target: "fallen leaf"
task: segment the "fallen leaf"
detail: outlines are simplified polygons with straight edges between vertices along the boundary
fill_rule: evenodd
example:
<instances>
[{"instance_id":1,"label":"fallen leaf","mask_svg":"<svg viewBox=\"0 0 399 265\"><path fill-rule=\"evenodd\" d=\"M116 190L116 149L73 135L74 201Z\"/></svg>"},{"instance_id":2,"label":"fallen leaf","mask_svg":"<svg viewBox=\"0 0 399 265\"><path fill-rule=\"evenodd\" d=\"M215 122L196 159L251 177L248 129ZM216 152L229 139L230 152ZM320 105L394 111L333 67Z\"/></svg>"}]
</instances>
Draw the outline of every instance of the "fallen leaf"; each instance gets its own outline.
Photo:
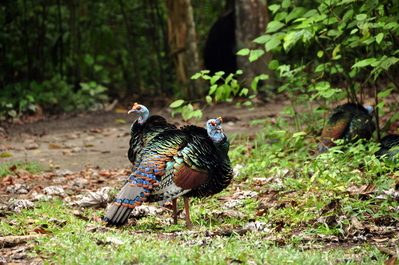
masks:
<instances>
[{"instance_id":1,"label":"fallen leaf","mask_svg":"<svg viewBox=\"0 0 399 265\"><path fill-rule=\"evenodd\" d=\"M122 124L126 124L126 121L122 119L116 119L115 122Z\"/></svg>"},{"instance_id":2,"label":"fallen leaf","mask_svg":"<svg viewBox=\"0 0 399 265\"><path fill-rule=\"evenodd\" d=\"M272 232L273 230L277 232L281 232L282 228L282 227L280 224L278 225L272 229L271 230Z\"/></svg>"},{"instance_id":3,"label":"fallen leaf","mask_svg":"<svg viewBox=\"0 0 399 265\"><path fill-rule=\"evenodd\" d=\"M373 238L371 239L377 242L385 242L389 240L389 238L380 238L382 239L377 238Z\"/></svg>"},{"instance_id":4,"label":"fallen leaf","mask_svg":"<svg viewBox=\"0 0 399 265\"><path fill-rule=\"evenodd\" d=\"M84 216L83 217L83 212L82 212L78 210L74 210L73 213L75 216L76 217L82 220L87 221L90 219L88 218Z\"/></svg>"},{"instance_id":5,"label":"fallen leaf","mask_svg":"<svg viewBox=\"0 0 399 265\"><path fill-rule=\"evenodd\" d=\"M261 216L265 214L266 212L267 211L263 209L257 212L256 213L257 216Z\"/></svg>"},{"instance_id":6,"label":"fallen leaf","mask_svg":"<svg viewBox=\"0 0 399 265\"><path fill-rule=\"evenodd\" d=\"M53 149L58 149L62 148L62 146L57 144L49 144L48 148Z\"/></svg>"},{"instance_id":7,"label":"fallen leaf","mask_svg":"<svg viewBox=\"0 0 399 265\"><path fill-rule=\"evenodd\" d=\"M347 192L351 195L365 195L374 194L377 189L377 186L369 184L365 185L363 185L359 187L360 186L352 186L347 189Z\"/></svg>"},{"instance_id":8,"label":"fallen leaf","mask_svg":"<svg viewBox=\"0 0 399 265\"><path fill-rule=\"evenodd\" d=\"M320 215L324 215L323 214L328 212L332 212L336 209L340 208L340 203L338 199L332 199L330 203L322 207L320 211Z\"/></svg>"},{"instance_id":9,"label":"fallen leaf","mask_svg":"<svg viewBox=\"0 0 399 265\"><path fill-rule=\"evenodd\" d=\"M71 134L67 134L65 137L67 138L65 139L76 139L80 137L76 134L72 133Z\"/></svg>"},{"instance_id":10,"label":"fallen leaf","mask_svg":"<svg viewBox=\"0 0 399 265\"><path fill-rule=\"evenodd\" d=\"M24 169L21 168L17 170L19 171L17 172L18 176L31 176L32 174L32 173Z\"/></svg>"},{"instance_id":11,"label":"fallen leaf","mask_svg":"<svg viewBox=\"0 0 399 265\"><path fill-rule=\"evenodd\" d=\"M243 261L238 259L232 258L228 258L224 259L227 261L227 264L239 264L244 263Z\"/></svg>"},{"instance_id":12,"label":"fallen leaf","mask_svg":"<svg viewBox=\"0 0 399 265\"><path fill-rule=\"evenodd\" d=\"M48 236L44 234L37 234L39 235L34 235L16 236L6 236L0 237L0 245L3 247L9 247L17 245L26 243L27 241L34 240L37 238L45 236Z\"/></svg>"},{"instance_id":13,"label":"fallen leaf","mask_svg":"<svg viewBox=\"0 0 399 265\"><path fill-rule=\"evenodd\" d=\"M49 234L54 232L46 230L39 228L35 228L33 231L40 234Z\"/></svg>"},{"instance_id":14,"label":"fallen leaf","mask_svg":"<svg viewBox=\"0 0 399 265\"><path fill-rule=\"evenodd\" d=\"M93 214L92 217L93 221L98 223L102 223L102 218L99 217L95 214Z\"/></svg>"},{"instance_id":15,"label":"fallen leaf","mask_svg":"<svg viewBox=\"0 0 399 265\"><path fill-rule=\"evenodd\" d=\"M28 150L31 150L39 148L39 145L36 143L31 143L27 145L24 147Z\"/></svg>"},{"instance_id":16,"label":"fallen leaf","mask_svg":"<svg viewBox=\"0 0 399 265\"><path fill-rule=\"evenodd\" d=\"M120 108L116 108L115 111L115 113L122 113L126 114L128 111L125 109Z\"/></svg>"},{"instance_id":17,"label":"fallen leaf","mask_svg":"<svg viewBox=\"0 0 399 265\"><path fill-rule=\"evenodd\" d=\"M110 172L105 170L101 170L100 172L99 170L99 175L104 176L109 176L112 174Z\"/></svg>"},{"instance_id":18,"label":"fallen leaf","mask_svg":"<svg viewBox=\"0 0 399 265\"><path fill-rule=\"evenodd\" d=\"M9 176L4 177L2 180L3 183L9 182L7 183L12 183L12 179L13 180L11 176L7 175Z\"/></svg>"},{"instance_id":19,"label":"fallen leaf","mask_svg":"<svg viewBox=\"0 0 399 265\"><path fill-rule=\"evenodd\" d=\"M355 228L360 230L363 229L364 229L364 227L362 223L355 217L351 217L351 223Z\"/></svg>"},{"instance_id":20,"label":"fallen leaf","mask_svg":"<svg viewBox=\"0 0 399 265\"><path fill-rule=\"evenodd\" d=\"M396 252L386 248L381 247L377 247L380 251L386 254L393 255L391 256L396 256Z\"/></svg>"},{"instance_id":21,"label":"fallen leaf","mask_svg":"<svg viewBox=\"0 0 399 265\"><path fill-rule=\"evenodd\" d=\"M112 237L107 237L106 240L106 242L116 244L116 245L120 245L124 244L124 242L116 238Z\"/></svg>"},{"instance_id":22,"label":"fallen leaf","mask_svg":"<svg viewBox=\"0 0 399 265\"><path fill-rule=\"evenodd\" d=\"M1 157L3 158L8 157L13 157L13 154L12 154L8 152L3 152L0 156Z\"/></svg>"},{"instance_id":23,"label":"fallen leaf","mask_svg":"<svg viewBox=\"0 0 399 265\"><path fill-rule=\"evenodd\" d=\"M88 142L95 140L95 137L91 136L89 136L84 139L84 140Z\"/></svg>"},{"instance_id":24,"label":"fallen leaf","mask_svg":"<svg viewBox=\"0 0 399 265\"><path fill-rule=\"evenodd\" d=\"M89 132L96 133L101 133L103 130L100 128L93 128L89 130L91 131Z\"/></svg>"},{"instance_id":25,"label":"fallen leaf","mask_svg":"<svg viewBox=\"0 0 399 265\"><path fill-rule=\"evenodd\" d=\"M385 261L384 262L385 265L396 265L398 264L397 260L397 256L393 256L395 257L392 257Z\"/></svg>"}]
</instances>

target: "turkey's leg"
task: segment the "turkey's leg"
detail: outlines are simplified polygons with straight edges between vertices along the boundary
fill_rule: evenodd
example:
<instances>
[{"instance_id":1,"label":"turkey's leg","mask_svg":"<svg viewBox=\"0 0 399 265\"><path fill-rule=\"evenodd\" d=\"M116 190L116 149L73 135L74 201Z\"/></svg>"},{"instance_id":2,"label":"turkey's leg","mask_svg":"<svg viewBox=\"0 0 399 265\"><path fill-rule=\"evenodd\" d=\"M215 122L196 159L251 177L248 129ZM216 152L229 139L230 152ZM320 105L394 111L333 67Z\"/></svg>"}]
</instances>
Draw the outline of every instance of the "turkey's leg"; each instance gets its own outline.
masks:
<instances>
[{"instance_id":1,"label":"turkey's leg","mask_svg":"<svg viewBox=\"0 0 399 265\"><path fill-rule=\"evenodd\" d=\"M186 215L185 217L186 219L186 225L187 227L191 227L191 223L189 211L189 198L187 197L183 197L184 199L184 203Z\"/></svg>"},{"instance_id":2,"label":"turkey's leg","mask_svg":"<svg viewBox=\"0 0 399 265\"><path fill-rule=\"evenodd\" d=\"M177 224L177 198L173 198L175 199L172 199L172 206L173 214L174 224Z\"/></svg>"}]
</instances>

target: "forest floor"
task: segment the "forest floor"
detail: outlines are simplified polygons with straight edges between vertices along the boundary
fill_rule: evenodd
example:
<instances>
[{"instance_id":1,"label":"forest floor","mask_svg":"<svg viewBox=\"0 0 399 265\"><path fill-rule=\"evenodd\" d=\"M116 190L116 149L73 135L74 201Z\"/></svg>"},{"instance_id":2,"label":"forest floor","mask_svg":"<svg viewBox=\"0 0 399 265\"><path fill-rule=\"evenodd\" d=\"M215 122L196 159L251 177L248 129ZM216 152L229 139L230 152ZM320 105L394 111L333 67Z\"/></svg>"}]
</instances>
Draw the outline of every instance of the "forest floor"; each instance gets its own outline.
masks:
<instances>
[{"instance_id":1,"label":"forest floor","mask_svg":"<svg viewBox=\"0 0 399 265\"><path fill-rule=\"evenodd\" d=\"M87 112L75 115L44 117L35 117L22 121L16 122L0 127L0 152L9 152L13 156L1 158L0 163L20 161L40 161L46 167L63 169L73 171L83 170L88 166L110 169L121 168L130 164L127 158L127 150L130 137L129 130L131 124L138 116L133 114L127 115L127 109L118 109L110 111ZM247 107L236 107L232 104L219 104L204 108L204 114L200 122L184 122L180 117L172 118L170 114L171 109L148 106L152 115L162 115L171 123L181 126L187 124L195 124L203 127L207 119L221 116L224 120L223 126L227 135L235 133L253 134L262 128L262 125L250 126L251 121L268 117L276 117L286 106L290 106L290 101L282 101L274 103L269 103L258 106L251 110Z\"/></svg>"},{"instance_id":2,"label":"forest floor","mask_svg":"<svg viewBox=\"0 0 399 265\"><path fill-rule=\"evenodd\" d=\"M5 210L11 198L25 198L32 199L36 191L44 191L47 186L61 186L67 193L63 200L78 194L84 194L90 191L95 191L106 186L119 187L128 174L131 164L127 158L127 152L130 136L129 131L130 125L138 116L133 114L127 115L127 109L117 108L110 111L87 112L74 115L32 117L8 124L0 126L0 154L7 154L0 158L0 165L21 161L26 162L40 162L49 173L37 175L10 167L9 172L15 171L15 176L3 178L3 182L0 186L0 209ZM262 124L251 126L251 121L268 118L276 118L282 114L284 108L291 105L290 101L281 100L271 103L267 103L251 108L243 106L237 107L232 102L205 107L201 121L189 123L203 126L208 118L223 117L223 126L227 135L242 133L252 137L263 128ZM33 250L28 245L25 249L20 243L12 244L0 249L0 265L3 259L10 263L27 264L42 264L43 260L48 260L45 255L38 258L30 257L27 253ZM324 242L324 248L350 249L356 247L362 247L363 243L354 241L338 242L332 237L327 237ZM180 126L187 124L179 116L171 119L170 108L154 107L147 105L153 115L162 115L170 122ZM381 242L392 248L397 242L396 235L384 236ZM6 190L11 183L14 187L27 188L27 194ZM371 245L377 245L382 234L377 238L372 234ZM5 213L0 211L0 219L12 223ZM355 262L363 260L358 254L347 262ZM226 231L218 230L215 235L225 236ZM244 229L229 231L240 234ZM28 218L27 223L33 229L33 225ZM34 229L39 234L47 231ZM383 253L392 254L385 249L381 249ZM67 214L77 214L68 209Z\"/></svg>"}]
</instances>

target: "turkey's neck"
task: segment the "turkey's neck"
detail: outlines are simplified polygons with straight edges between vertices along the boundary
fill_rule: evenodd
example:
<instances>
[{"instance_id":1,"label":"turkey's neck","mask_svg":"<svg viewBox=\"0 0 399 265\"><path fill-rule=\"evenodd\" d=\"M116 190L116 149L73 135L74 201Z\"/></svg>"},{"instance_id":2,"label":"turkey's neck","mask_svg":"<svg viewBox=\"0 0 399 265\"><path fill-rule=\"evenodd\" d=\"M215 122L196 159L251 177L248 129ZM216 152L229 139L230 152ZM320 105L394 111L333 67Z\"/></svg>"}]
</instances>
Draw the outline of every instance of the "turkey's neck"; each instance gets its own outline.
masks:
<instances>
[{"instance_id":1,"label":"turkey's neck","mask_svg":"<svg viewBox=\"0 0 399 265\"><path fill-rule=\"evenodd\" d=\"M148 118L149 114L148 112L146 113L141 114L137 120L139 124L141 124L145 123Z\"/></svg>"},{"instance_id":2,"label":"turkey's neck","mask_svg":"<svg viewBox=\"0 0 399 265\"><path fill-rule=\"evenodd\" d=\"M229 150L229 139L223 133L223 139L220 141L214 141L213 139L213 143L215 146L222 154L227 156L227 154Z\"/></svg>"}]
</instances>

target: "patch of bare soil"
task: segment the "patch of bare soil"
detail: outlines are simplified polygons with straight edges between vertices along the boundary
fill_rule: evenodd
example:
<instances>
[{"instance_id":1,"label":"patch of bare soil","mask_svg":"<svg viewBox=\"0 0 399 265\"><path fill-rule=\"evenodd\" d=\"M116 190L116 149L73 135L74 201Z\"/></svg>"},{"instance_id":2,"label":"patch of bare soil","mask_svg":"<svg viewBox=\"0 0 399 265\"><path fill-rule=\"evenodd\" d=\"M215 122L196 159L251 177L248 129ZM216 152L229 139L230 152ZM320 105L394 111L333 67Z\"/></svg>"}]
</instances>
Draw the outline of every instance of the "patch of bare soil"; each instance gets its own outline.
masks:
<instances>
[{"instance_id":1,"label":"patch of bare soil","mask_svg":"<svg viewBox=\"0 0 399 265\"><path fill-rule=\"evenodd\" d=\"M40 117L32 120L0 126L0 153L6 152L13 156L0 158L1 163L17 161L39 161L47 167L78 171L84 169L88 165L106 169L121 168L131 164L127 158L128 143L130 138L129 131L130 125L136 119L138 115L127 114L127 109L123 110L119 109L107 112L88 112L75 115L69 115L54 117ZM252 134L261 129L262 125L250 126L251 121L268 117L274 117L283 110L283 108L290 105L286 100L279 103L270 103L259 106L250 111L248 107L236 107L232 104L219 104L205 108L203 117L200 122L189 122L203 127L207 119L221 116L224 120L223 126L227 135L238 133L245 133ZM148 106L152 115L162 115L170 122L180 126L187 124L179 116L171 118L171 108L160 108Z\"/></svg>"}]
</instances>

